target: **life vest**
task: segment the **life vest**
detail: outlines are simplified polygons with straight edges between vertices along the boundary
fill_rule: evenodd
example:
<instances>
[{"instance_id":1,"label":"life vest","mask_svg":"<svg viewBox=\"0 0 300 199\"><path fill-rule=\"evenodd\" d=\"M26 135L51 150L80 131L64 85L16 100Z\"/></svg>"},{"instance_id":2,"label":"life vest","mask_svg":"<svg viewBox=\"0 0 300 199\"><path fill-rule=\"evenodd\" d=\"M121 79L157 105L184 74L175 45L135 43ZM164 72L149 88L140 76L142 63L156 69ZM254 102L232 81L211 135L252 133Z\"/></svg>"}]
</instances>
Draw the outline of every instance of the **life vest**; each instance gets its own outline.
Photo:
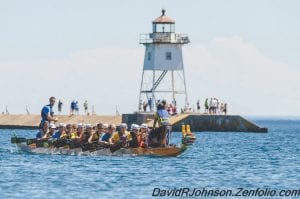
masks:
<instances>
[{"instance_id":1,"label":"life vest","mask_svg":"<svg viewBox=\"0 0 300 199\"><path fill-rule=\"evenodd\" d=\"M168 112L164 109L161 109L157 111L157 114L160 125L170 125L170 121L169 119L170 117Z\"/></svg>"},{"instance_id":2,"label":"life vest","mask_svg":"<svg viewBox=\"0 0 300 199\"><path fill-rule=\"evenodd\" d=\"M139 146L138 141L137 135L133 132L130 132L132 140L129 142L129 147L135 148Z\"/></svg>"},{"instance_id":3,"label":"life vest","mask_svg":"<svg viewBox=\"0 0 300 199\"><path fill-rule=\"evenodd\" d=\"M91 134L86 131L84 132L83 133L83 138L82 142L85 143L87 143L89 138Z\"/></svg>"},{"instance_id":4,"label":"life vest","mask_svg":"<svg viewBox=\"0 0 300 199\"><path fill-rule=\"evenodd\" d=\"M92 141L98 141L100 137L99 133L97 132L96 131L93 135Z\"/></svg>"}]
</instances>

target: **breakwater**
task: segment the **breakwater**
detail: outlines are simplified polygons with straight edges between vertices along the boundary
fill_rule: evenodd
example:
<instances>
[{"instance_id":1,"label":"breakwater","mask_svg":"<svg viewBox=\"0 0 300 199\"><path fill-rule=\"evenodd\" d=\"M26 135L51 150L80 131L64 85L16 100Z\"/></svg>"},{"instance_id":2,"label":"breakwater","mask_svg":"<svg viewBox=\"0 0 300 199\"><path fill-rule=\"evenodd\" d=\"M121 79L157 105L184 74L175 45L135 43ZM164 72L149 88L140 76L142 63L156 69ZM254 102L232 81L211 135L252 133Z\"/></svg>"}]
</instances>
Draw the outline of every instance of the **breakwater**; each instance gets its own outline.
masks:
<instances>
[{"instance_id":1,"label":"breakwater","mask_svg":"<svg viewBox=\"0 0 300 199\"><path fill-rule=\"evenodd\" d=\"M269 130L266 128L260 127L252 122L238 115L212 115L206 114L189 113L185 114L181 114L171 117L170 121L173 127L173 131L181 131L181 124L190 124L192 132L201 132L205 131L218 132L259 132L264 133ZM131 114L122 114L122 121L128 124L137 123L144 123L142 122L148 123L149 126L153 125L153 121L154 115L150 113L135 113Z\"/></svg>"},{"instance_id":2,"label":"breakwater","mask_svg":"<svg viewBox=\"0 0 300 199\"><path fill-rule=\"evenodd\" d=\"M32 115L0 115L0 128L5 129L12 129L10 128L19 129L34 129L38 128L40 121L41 117L38 115L30 114ZM112 124L110 123L119 124L121 123L121 116L99 115L88 115L90 116L82 115L74 115L70 116L66 115L59 115L55 117L59 118L57 123L68 123L72 124L81 123L89 123L94 125L95 124L100 122L105 123Z\"/></svg>"},{"instance_id":3,"label":"breakwater","mask_svg":"<svg viewBox=\"0 0 300 199\"><path fill-rule=\"evenodd\" d=\"M173 131L181 131L181 124L190 124L193 132L213 131L216 132L267 132L267 128L263 128L244 118L238 115L215 115L201 114L192 113L188 114L181 114L171 117L170 121L173 126ZM76 123L85 123L96 124L101 122L110 124L113 123L118 125L122 122L127 123L129 127L133 123L141 124L142 123L146 123L150 126L153 126L154 113L133 113L129 114L124 114L119 116L103 115L88 115L90 116L82 115L75 115L71 116L65 115L58 115L58 122L75 124ZM38 128L40 120L40 115L0 115L0 128L5 129L34 129Z\"/></svg>"}]
</instances>

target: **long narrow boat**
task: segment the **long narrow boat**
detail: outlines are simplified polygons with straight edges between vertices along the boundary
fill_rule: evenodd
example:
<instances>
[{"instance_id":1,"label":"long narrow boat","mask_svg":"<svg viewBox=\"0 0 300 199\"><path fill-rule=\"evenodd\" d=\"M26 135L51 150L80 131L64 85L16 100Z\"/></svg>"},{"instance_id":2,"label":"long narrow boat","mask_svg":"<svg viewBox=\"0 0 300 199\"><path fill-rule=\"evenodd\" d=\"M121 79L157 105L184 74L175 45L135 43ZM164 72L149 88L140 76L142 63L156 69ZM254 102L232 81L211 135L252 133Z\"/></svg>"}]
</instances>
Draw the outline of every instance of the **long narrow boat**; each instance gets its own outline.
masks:
<instances>
[{"instance_id":1,"label":"long narrow boat","mask_svg":"<svg viewBox=\"0 0 300 199\"><path fill-rule=\"evenodd\" d=\"M34 139L28 139L15 136L11 138L11 143L16 144L17 148L21 151L25 152L43 154L55 154L78 155L121 155L144 156L177 156L184 152L187 148L187 146L193 144L196 138L191 139L188 137L183 135L181 144L177 146L173 145L161 146L163 142L163 138L165 138L169 127L165 126L162 126L155 129L152 129L149 133L148 139L152 144L148 145L153 147L141 148L143 147L133 148L124 148L122 142L115 145L107 145L101 142L85 143L83 144L75 140L69 139L53 139L46 140Z\"/></svg>"},{"instance_id":2,"label":"long narrow boat","mask_svg":"<svg viewBox=\"0 0 300 199\"><path fill-rule=\"evenodd\" d=\"M144 156L177 156L184 152L187 148L187 146L183 144L179 146L170 146L150 148L144 148L140 147L136 148L120 148L114 151L113 151L108 147L100 147L88 150L81 147L71 148L68 145L60 147L37 147L36 143L28 144L27 140L24 138L12 137L12 143L16 144L18 150L29 153L44 154L53 154L76 155L93 155L97 156L114 155L121 156L121 155Z\"/></svg>"}]
</instances>

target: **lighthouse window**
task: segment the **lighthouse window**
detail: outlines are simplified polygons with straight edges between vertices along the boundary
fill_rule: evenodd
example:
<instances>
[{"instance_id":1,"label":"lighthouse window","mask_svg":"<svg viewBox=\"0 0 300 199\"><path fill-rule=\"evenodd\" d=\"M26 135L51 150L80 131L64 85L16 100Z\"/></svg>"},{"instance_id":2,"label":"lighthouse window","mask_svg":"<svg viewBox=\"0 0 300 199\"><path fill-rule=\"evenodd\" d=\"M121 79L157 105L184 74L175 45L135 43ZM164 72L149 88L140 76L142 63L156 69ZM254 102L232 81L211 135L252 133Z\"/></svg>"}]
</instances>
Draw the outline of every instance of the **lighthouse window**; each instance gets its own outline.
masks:
<instances>
[{"instance_id":1,"label":"lighthouse window","mask_svg":"<svg viewBox=\"0 0 300 199\"><path fill-rule=\"evenodd\" d=\"M166 60L171 60L172 58L172 53L170 52L166 52Z\"/></svg>"},{"instance_id":2,"label":"lighthouse window","mask_svg":"<svg viewBox=\"0 0 300 199\"><path fill-rule=\"evenodd\" d=\"M148 61L152 60L151 59L151 52L148 52L147 57Z\"/></svg>"}]
</instances>

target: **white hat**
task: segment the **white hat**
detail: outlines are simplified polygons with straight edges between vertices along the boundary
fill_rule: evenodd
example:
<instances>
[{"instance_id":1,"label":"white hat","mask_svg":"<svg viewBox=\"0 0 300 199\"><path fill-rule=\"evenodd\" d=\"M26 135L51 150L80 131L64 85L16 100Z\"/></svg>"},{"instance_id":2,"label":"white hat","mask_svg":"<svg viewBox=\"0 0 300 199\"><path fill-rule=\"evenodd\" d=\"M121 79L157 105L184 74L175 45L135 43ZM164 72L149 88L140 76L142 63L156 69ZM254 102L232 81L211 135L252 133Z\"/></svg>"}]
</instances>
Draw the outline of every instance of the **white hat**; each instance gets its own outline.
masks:
<instances>
[{"instance_id":1,"label":"white hat","mask_svg":"<svg viewBox=\"0 0 300 199\"><path fill-rule=\"evenodd\" d=\"M125 123L123 123L119 126L122 128L127 128L127 124Z\"/></svg>"},{"instance_id":2,"label":"white hat","mask_svg":"<svg viewBox=\"0 0 300 199\"><path fill-rule=\"evenodd\" d=\"M138 126L140 125L134 124L131 125L131 130L139 130L140 127Z\"/></svg>"},{"instance_id":3,"label":"white hat","mask_svg":"<svg viewBox=\"0 0 300 199\"><path fill-rule=\"evenodd\" d=\"M115 130L116 126L115 124L111 124L107 127L110 128L114 128Z\"/></svg>"},{"instance_id":4,"label":"white hat","mask_svg":"<svg viewBox=\"0 0 300 199\"><path fill-rule=\"evenodd\" d=\"M60 122L59 127L66 127L66 124L62 123L61 124Z\"/></svg>"},{"instance_id":5,"label":"white hat","mask_svg":"<svg viewBox=\"0 0 300 199\"><path fill-rule=\"evenodd\" d=\"M77 128L81 128L84 127L84 124L82 123L78 123L77 126Z\"/></svg>"},{"instance_id":6,"label":"white hat","mask_svg":"<svg viewBox=\"0 0 300 199\"><path fill-rule=\"evenodd\" d=\"M56 129L56 128L55 124L52 124L51 122L50 127L52 129Z\"/></svg>"},{"instance_id":7,"label":"white hat","mask_svg":"<svg viewBox=\"0 0 300 199\"><path fill-rule=\"evenodd\" d=\"M85 127L88 128L92 128L92 125L90 124L86 124Z\"/></svg>"},{"instance_id":8,"label":"white hat","mask_svg":"<svg viewBox=\"0 0 300 199\"><path fill-rule=\"evenodd\" d=\"M142 123L140 127L143 128L148 128L148 125L144 123L143 124Z\"/></svg>"},{"instance_id":9,"label":"white hat","mask_svg":"<svg viewBox=\"0 0 300 199\"><path fill-rule=\"evenodd\" d=\"M107 124L103 124L102 128L103 127L104 128L108 128L109 125Z\"/></svg>"}]
</instances>

